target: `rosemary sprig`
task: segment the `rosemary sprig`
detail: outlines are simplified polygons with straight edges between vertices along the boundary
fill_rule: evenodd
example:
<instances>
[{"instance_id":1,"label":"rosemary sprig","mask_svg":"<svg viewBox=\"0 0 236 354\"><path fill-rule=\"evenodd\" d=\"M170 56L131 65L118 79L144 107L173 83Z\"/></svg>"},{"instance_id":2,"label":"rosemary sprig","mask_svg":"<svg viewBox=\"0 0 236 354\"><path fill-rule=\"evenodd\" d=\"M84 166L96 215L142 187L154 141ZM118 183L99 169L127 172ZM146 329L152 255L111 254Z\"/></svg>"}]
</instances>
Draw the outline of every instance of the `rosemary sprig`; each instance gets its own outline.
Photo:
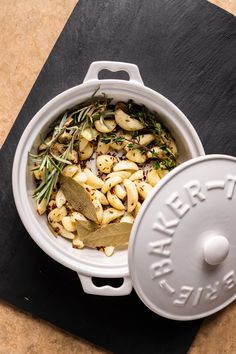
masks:
<instances>
[{"instance_id":1,"label":"rosemary sprig","mask_svg":"<svg viewBox=\"0 0 236 354\"><path fill-rule=\"evenodd\" d=\"M59 175L62 171L66 164L72 164L68 159L69 152L71 153L73 146L73 141L71 141L68 146L64 153L60 156L54 155L48 148L41 157L41 162L38 168L39 171L44 171L44 177L42 181L36 189L33 195L33 198L40 203L44 199L46 199L46 206L50 199L51 194L58 180ZM32 170L36 171L37 169L35 168Z\"/></svg>"},{"instance_id":2,"label":"rosemary sprig","mask_svg":"<svg viewBox=\"0 0 236 354\"><path fill-rule=\"evenodd\" d=\"M147 152L151 150L144 145L139 143L137 139L130 139L124 136L117 136L116 134L112 133L108 134L104 134L104 136L100 140L106 144L111 143L118 143L126 141L130 143L126 144L129 149L133 149L137 148L141 150L142 151Z\"/></svg>"},{"instance_id":3,"label":"rosemary sprig","mask_svg":"<svg viewBox=\"0 0 236 354\"><path fill-rule=\"evenodd\" d=\"M45 208L50 200L53 190L57 184L59 176L66 165L73 163L70 160L73 150L79 151L79 141L81 133L87 128L93 128L96 121L100 120L101 123L109 128L105 118L114 117L117 106L120 105L124 111L132 117L138 119L146 127L142 130L142 134L149 133L154 134L156 138L152 143L147 146L140 144L139 137L140 131L130 132L131 138L125 135L119 135L119 126L112 132L104 135L99 139L105 143L122 143L126 140L128 149L138 149L144 154L151 152L152 154L151 161L154 168L170 170L176 166L176 157L168 146L170 136L168 131L158 121L158 114L150 111L144 106L136 104L131 100L126 103L121 102L116 105L111 104L112 99L105 96L106 95L95 96L96 91L90 99L69 109L61 115L55 123L50 127L50 131L46 136L40 135L41 144L37 154L28 153L34 165L32 171L39 174L41 181L36 188L33 196L38 203L44 203ZM163 152L163 157L159 159L158 155L152 147L159 146Z\"/></svg>"},{"instance_id":4,"label":"rosemary sprig","mask_svg":"<svg viewBox=\"0 0 236 354\"><path fill-rule=\"evenodd\" d=\"M105 96L99 96L95 97L95 92L92 98L68 110L50 127L50 131L47 140L47 142L41 133L40 138L43 150L37 154L28 153L35 166L31 170L34 172L39 172L43 173L43 178L41 182L34 191L33 198L39 203L45 200L45 208L49 201L53 190L56 186L59 175L65 166L71 164L69 157L73 150L75 139L83 130L89 127L92 127L95 121L101 118L104 122L104 117L111 116L114 114L108 107L112 99ZM62 136L64 132L68 132L73 136L65 147L65 151L56 153L53 150L58 143L58 139ZM76 146L78 149L78 144Z\"/></svg>"}]
</instances>

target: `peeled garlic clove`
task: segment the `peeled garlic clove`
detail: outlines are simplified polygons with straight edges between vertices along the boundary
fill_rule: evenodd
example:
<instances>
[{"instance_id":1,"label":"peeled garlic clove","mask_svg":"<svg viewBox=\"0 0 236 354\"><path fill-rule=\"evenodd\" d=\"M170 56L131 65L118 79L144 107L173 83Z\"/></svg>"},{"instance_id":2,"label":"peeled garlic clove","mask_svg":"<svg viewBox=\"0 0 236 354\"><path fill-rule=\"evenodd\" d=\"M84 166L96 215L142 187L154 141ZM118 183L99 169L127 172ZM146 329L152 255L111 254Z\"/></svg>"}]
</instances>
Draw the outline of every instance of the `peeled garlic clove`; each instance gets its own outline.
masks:
<instances>
[{"instance_id":1,"label":"peeled garlic clove","mask_svg":"<svg viewBox=\"0 0 236 354\"><path fill-rule=\"evenodd\" d=\"M96 140L96 139L99 134L97 130L92 128L85 128L87 129L82 130L81 135L83 137L87 140L89 141Z\"/></svg>"},{"instance_id":2,"label":"peeled garlic clove","mask_svg":"<svg viewBox=\"0 0 236 354\"><path fill-rule=\"evenodd\" d=\"M125 210L125 206L124 205L118 197L118 196L110 191L108 191L107 194L107 199L111 206L118 210Z\"/></svg>"},{"instance_id":3,"label":"peeled garlic clove","mask_svg":"<svg viewBox=\"0 0 236 354\"><path fill-rule=\"evenodd\" d=\"M87 159L91 157L93 153L93 145L89 142L85 149L84 150L80 152L79 156L82 161Z\"/></svg>"},{"instance_id":4,"label":"peeled garlic clove","mask_svg":"<svg viewBox=\"0 0 236 354\"><path fill-rule=\"evenodd\" d=\"M41 215L45 213L47 205L47 201L46 199L42 199L42 200L41 202L37 202L37 211L39 215Z\"/></svg>"},{"instance_id":5,"label":"peeled garlic clove","mask_svg":"<svg viewBox=\"0 0 236 354\"><path fill-rule=\"evenodd\" d=\"M165 156L164 152L160 147L156 146L157 147L153 147L149 152L148 150L147 157L150 158L157 158L161 159Z\"/></svg>"},{"instance_id":6,"label":"peeled garlic clove","mask_svg":"<svg viewBox=\"0 0 236 354\"><path fill-rule=\"evenodd\" d=\"M56 203L57 208L60 208L66 203L66 199L64 194L61 189L59 189L56 195L55 201Z\"/></svg>"},{"instance_id":7,"label":"peeled garlic clove","mask_svg":"<svg viewBox=\"0 0 236 354\"><path fill-rule=\"evenodd\" d=\"M116 137L122 137L122 140L124 141L116 142L110 142L109 144L111 148L117 151L119 151L123 149L125 149L125 148L127 144L128 143L126 139L132 140L132 136L128 134L125 134L125 136L123 131L119 131L116 133Z\"/></svg>"},{"instance_id":8,"label":"peeled garlic clove","mask_svg":"<svg viewBox=\"0 0 236 354\"><path fill-rule=\"evenodd\" d=\"M84 151L84 150L87 146L89 142L88 140L83 137L80 137L79 142L79 151Z\"/></svg>"},{"instance_id":9,"label":"peeled garlic clove","mask_svg":"<svg viewBox=\"0 0 236 354\"><path fill-rule=\"evenodd\" d=\"M153 187L159 182L160 178L157 170L153 169L152 169L148 171L147 178L147 182Z\"/></svg>"},{"instance_id":10,"label":"peeled garlic clove","mask_svg":"<svg viewBox=\"0 0 236 354\"><path fill-rule=\"evenodd\" d=\"M92 202L95 208L96 213L98 222L101 223L103 219L103 208L99 200L95 198Z\"/></svg>"},{"instance_id":11,"label":"peeled garlic clove","mask_svg":"<svg viewBox=\"0 0 236 354\"><path fill-rule=\"evenodd\" d=\"M98 199L102 205L109 205L109 203L106 197L103 193L98 190L96 190L94 194L94 198Z\"/></svg>"},{"instance_id":12,"label":"peeled garlic clove","mask_svg":"<svg viewBox=\"0 0 236 354\"><path fill-rule=\"evenodd\" d=\"M141 203L139 202L138 202L133 212L134 217L136 217L141 207Z\"/></svg>"},{"instance_id":13,"label":"peeled garlic clove","mask_svg":"<svg viewBox=\"0 0 236 354\"><path fill-rule=\"evenodd\" d=\"M144 125L138 120L130 117L130 116L120 109L117 109L115 112L115 119L117 124L123 129L129 131L134 131L139 130L144 128Z\"/></svg>"},{"instance_id":14,"label":"peeled garlic clove","mask_svg":"<svg viewBox=\"0 0 236 354\"><path fill-rule=\"evenodd\" d=\"M126 189L127 195L127 211L130 213L134 210L137 204L138 200L138 193L135 185L134 182L130 181L129 179L125 179L124 181L124 185Z\"/></svg>"},{"instance_id":15,"label":"peeled garlic clove","mask_svg":"<svg viewBox=\"0 0 236 354\"><path fill-rule=\"evenodd\" d=\"M48 226L50 230L56 238L58 236L60 229L63 226L60 223L56 222L51 222L53 223L48 223Z\"/></svg>"},{"instance_id":16,"label":"peeled garlic clove","mask_svg":"<svg viewBox=\"0 0 236 354\"><path fill-rule=\"evenodd\" d=\"M80 166L76 165L68 165L66 166L65 166L62 172L63 175L68 177L72 177L78 172L82 169L80 169Z\"/></svg>"},{"instance_id":17,"label":"peeled garlic clove","mask_svg":"<svg viewBox=\"0 0 236 354\"><path fill-rule=\"evenodd\" d=\"M49 214L49 212L57 207L56 202L55 200L51 199L48 204L47 207L47 211Z\"/></svg>"},{"instance_id":18,"label":"peeled garlic clove","mask_svg":"<svg viewBox=\"0 0 236 354\"><path fill-rule=\"evenodd\" d=\"M91 200L93 200L95 198L95 194L97 190L94 188L88 185L84 184L83 185L83 186L86 191L89 195Z\"/></svg>"},{"instance_id":19,"label":"peeled garlic clove","mask_svg":"<svg viewBox=\"0 0 236 354\"><path fill-rule=\"evenodd\" d=\"M121 183L122 182L122 178L118 176L114 176L116 177L112 177L106 180L101 190L101 192L105 194L113 187L117 184Z\"/></svg>"},{"instance_id":20,"label":"peeled garlic clove","mask_svg":"<svg viewBox=\"0 0 236 354\"><path fill-rule=\"evenodd\" d=\"M75 235L71 232L67 231L63 226L60 231L60 235L64 237L65 238L72 240L74 239Z\"/></svg>"},{"instance_id":21,"label":"peeled garlic clove","mask_svg":"<svg viewBox=\"0 0 236 354\"><path fill-rule=\"evenodd\" d=\"M84 248L84 244L83 241L80 240L79 237L75 236L72 242L72 244L73 248L80 249Z\"/></svg>"},{"instance_id":22,"label":"peeled garlic clove","mask_svg":"<svg viewBox=\"0 0 236 354\"><path fill-rule=\"evenodd\" d=\"M148 183L144 182L140 182L136 181L136 184L135 182L137 189L138 193L143 200L147 197L148 193L152 190L152 186Z\"/></svg>"},{"instance_id":23,"label":"peeled garlic clove","mask_svg":"<svg viewBox=\"0 0 236 354\"><path fill-rule=\"evenodd\" d=\"M50 211L50 213L48 215L48 220L50 223L53 222L60 222L64 216L65 217L67 215L67 211L65 207L65 206L60 207L62 208L56 208Z\"/></svg>"},{"instance_id":24,"label":"peeled garlic clove","mask_svg":"<svg viewBox=\"0 0 236 354\"><path fill-rule=\"evenodd\" d=\"M83 172L84 172L87 177L86 184L87 184L95 188L100 188L104 185L104 181L98 177L92 172L91 171L89 168L85 168Z\"/></svg>"},{"instance_id":25,"label":"peeled garlic clove","mask_svg":"<svg viewBox=\"0 0 236 354\"><path fill-rule=\"evenodd\" d=\"M119 184L118 184L114 187L114 191L118 198L122 200L124 200L126 198L127 194L125 189L123 185Z\"/></svg>"},{"instance_id":26,"label":"peeled garlic clove","mask_svg":"<svg viewBox=\"0 0 236 354\"><path fill-rule=\"evenodd\" d=\"M147 146L149 144L154 140L155 140L155 135L153 134L145 134L137 136L137 138L136 138L139 144Z\"/></svg>"},{"instance_id":27,"label":"peeled garlic clove","mask_svg":"<svg viewBox=\"0 0 236 354\"><path fill-rule=\"evenodd\" d=\"M77 222L73 221L72 217L68 216L64 216L66 217L63 217L61 221L63 226L67 231L71 232L75 232L76 230L76 223Z\"/></svg>"},{"instance_id":28,"label":"peeled garlic clove","mask_svg":"<svg viewBox=\"0 0 236 354\"><path fill-rule=\"evenodd\" d=\"M114 119L107 119L103 121L99 120L95 121L94 125L97 130L102 133L108 133L115 129L116 125L116 123Z\"/></svg>"},{"instance_id":29,"label":"peeled garlic clove","mask_svg":"<svg viewBox=\"0 0 236 354\"><path fill-rule=\"evenodd\" d=\"M115 149L113 150L119 151L123 149L127 143L126 141L121 141L123 142L113 142L109 143L110 148Z\"/></svg>"},{"instance_id":30,"label":"peeled garlic clove","mask_svg":"<svg viewBox=\"0 0 236 354\"><path fill-rule=\"evenodd\" d=\"M81 221L85 221L87 220L84 216L84 215L79 212L72 212L71 217L71 218L73 222L79 221L83 220Z\"/></svg>"},{"instance_id":31,"label":"peeled garlic clove","mask_svg":"<svg viewBox=\"0 0 236 354\"><path fill-rule=\"evenodd\" d=\"M111 172L112 167L117 160L114 156L108 155L101 155L97 157L96 164L99 171L106 174Z\"/></svg>"},{"instance_id":32,"label":"peeled garlic clove","mask_svg":"<svg viewBox=\"0 0 236 354\"><path fill-rule=\"evenodd\" d=\"M33 172L34 177L38 180L42 180L44 178L45 168L41 169L42 170L38 169L34 171Z\"/></svg>"},{"instance_id":33,"label":"peeled garlic clove","mask_svg":"<svg viewBox=\"0 0 236 354\"><path fill-rule=\"evenodd\" d=\"M116 219L124 214L124 211L121 211L113 208L109 208L105 210L104 210L103 214L102 225L103 225L107 224Z\"/></svg>"},{"instance_id":34,"label":"peeled garlic clove","mask_svg":"<svg viewBox=\"0 0 236 354\"><path fill-rule=\"evenodd\" d=\"M109 150L110 146L109 148L109 144L105 144L104 142L99 141L97 147L96 152L99 154L106 154Z\"/></svg>"},{"instance_id":35,"label":"peeled garlic clove","mask_svg":"<svg viewBox=\"0 0 236 354\"><path fill-rule=\"evenodd\" d=\"M73 240L75 236L73 233L67 230L58 222L53 222L51 223L50 224L50 225L53 229L55 233L68 239Z\"/></svg>"},{"instance_id":36,"label":"peeled garlic clove","mask_svg":"<svg viewBox=\"0 0 236 354\"><path fill-rule=\"evenodd\" d=\"M131 161L138 163L146 163L144 162L148 159L147 158L146 154L142 153L139 149L132 149L131 151L130 149L126 155L127 158Z\"/></svg>"},{"instance_id":37,"label":"peeled garlic clove","mask_svg":"<svg viewBox=\"0 0 236 354\"><path fill-rule=\"evenodd\" d=\"M155 138L156 137L152 134L142 134L144 135L140 135L135 138L135 141L137 141L137 143L143 146L146 146L152 142ZM131 150L133 150L130 146L129 148L129 144L128 142L124 149L127 152ZM132 140L132 136L126 136L128 140ZM134 143L135 145L135 142Z\"/></svg>"},{"instance_id":38,"label":"peeled garlic clove","mask_svg":"<svg viewBox=\"0 0 236 354\"><path fill-rule=\"evenodd\" d=\"M124 222L133 224L134 222L134 218L130 213L126 213L121 217L120 221L121 223Z\"/></svg>"},{"instance_id":39,"label":"peeled garlic clove","mask_svg":"<svg viewBox=\"0 0 236 354\"><path fill-rule=\"evenodd\" d=\"M73 180L74 180L81 185L85 185L83 184L86 183L88 179L87 175L83 172L79 172L75 174L73 178Z\"/></svg>"},{"instance_id":40,"label":"peeled garlic clove","mask_svg":"<svg viewBox=\"0 0 236 354\"><path fill-rule=\"evenodd\" d=\"M124 137L125 139L125 144L126 142L124 149L126 152L130 151L132 148L131 149L130 144L133 145L131 144L133 140L132 135L127 134L126 133Z\"/></svg>"},{"instance_id":41,"label":"peeled garlic clove","mask_svg":"<svg viewBox=\"0 0 236 354\"><path fill-rule=\"evenodd\" d=\"M135 171L139 170L139 169L138 165L134 162L127 160L123 160L119 162L113 167L113 171L115 172L125 170L131 170Z\"/></svg>"},{"instance_id":42,"label":"peeled garlic clove","mask_svg":"<svg viewBox=\"0 0 236 354\"><path fill-rule=\"evenodd\" d=\"M158 172L158 174L160 178L162 178L170 172L171 171L159 169L157 170Z\"/></svg>"},{"instance_id":43,"label":"peeled garlic clove","mask_svg":"<svg viewBox=\"0 0 236 354\"><path fill-rule=\"evenodd\" d=\"M114 253L115 247L111 246L108 246L104 248L104 252L107 257L113 256L111 255Z\"/></svg>"},{"instance_id":44,"label":"peeled garlic clove","mask_svg":"<svg viewBox=\"0 0 236 354\"><path fill-rule=\"evenodd\" d=\"M120 178L124 179L129 178L131 176L131 172L125 171L119 171L115 172L112 172L105 177L105 179L116 176L122 177Z\"/></svg>"},{"instance_id":45,"label":"peeled garlic clove","mask_svg":"<svg viewBox=\"0 0 236 354\"><path fill-rule=\"evenodd\" d=\"M143 170L139 170L137 171L130 176L129 179L132 181L142 179L144 177Z\"/></svg>"}]
</instances>

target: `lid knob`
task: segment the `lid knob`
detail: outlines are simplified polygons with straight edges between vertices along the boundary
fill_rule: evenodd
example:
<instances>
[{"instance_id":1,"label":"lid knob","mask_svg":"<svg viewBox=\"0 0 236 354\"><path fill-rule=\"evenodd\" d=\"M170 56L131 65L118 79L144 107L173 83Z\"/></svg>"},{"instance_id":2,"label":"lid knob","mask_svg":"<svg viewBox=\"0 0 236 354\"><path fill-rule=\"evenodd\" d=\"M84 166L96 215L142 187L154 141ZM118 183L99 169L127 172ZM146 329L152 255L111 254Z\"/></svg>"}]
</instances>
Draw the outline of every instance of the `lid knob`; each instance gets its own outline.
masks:
<instances>
[{"instance_id":1,"label":"lid knob","mask_svg":"<svg viewBox=\"0 0 236 354\"><path fill-rule=\"evenodd\" d=\"M217 265L223 262L227 256L230 248L229 243L226 237L219 235L215 236L212 236L208 238L205 242L203 249L204 253L204 258L206 262L210 265Z\"/></svg>"}]
</instances>

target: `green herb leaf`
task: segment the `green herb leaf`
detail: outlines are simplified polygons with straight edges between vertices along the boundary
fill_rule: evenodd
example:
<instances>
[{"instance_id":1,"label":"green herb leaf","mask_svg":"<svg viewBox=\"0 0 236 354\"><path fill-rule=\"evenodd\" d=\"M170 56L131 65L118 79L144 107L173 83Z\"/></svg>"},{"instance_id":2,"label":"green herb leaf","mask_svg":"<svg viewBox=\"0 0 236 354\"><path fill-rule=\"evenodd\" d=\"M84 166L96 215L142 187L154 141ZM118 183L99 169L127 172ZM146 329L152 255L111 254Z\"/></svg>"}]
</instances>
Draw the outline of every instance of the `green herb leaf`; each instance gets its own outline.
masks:
<instances>
[{"instance_id":1,"label":"green herb leaf","mask_svg":"<svg viewBox=\"0 0 236 354\"><path fill-rule=\"evenodd\" d=\"M66 164L70 164L68 165L72 164L70 161L63 158L55 155L51 152L51 156L56 160L60 162Z\"/></svg>"},{"instance_id":2,"label":"green herb leaf","mask_svg":"<svg viewBox=\"0 0 236 354\"><path fill-rule=\"evenodd\" d=\"M160 163L157 161L152 161L152 167L156 170L160 169Z\"/></svg>"}]
</instances>

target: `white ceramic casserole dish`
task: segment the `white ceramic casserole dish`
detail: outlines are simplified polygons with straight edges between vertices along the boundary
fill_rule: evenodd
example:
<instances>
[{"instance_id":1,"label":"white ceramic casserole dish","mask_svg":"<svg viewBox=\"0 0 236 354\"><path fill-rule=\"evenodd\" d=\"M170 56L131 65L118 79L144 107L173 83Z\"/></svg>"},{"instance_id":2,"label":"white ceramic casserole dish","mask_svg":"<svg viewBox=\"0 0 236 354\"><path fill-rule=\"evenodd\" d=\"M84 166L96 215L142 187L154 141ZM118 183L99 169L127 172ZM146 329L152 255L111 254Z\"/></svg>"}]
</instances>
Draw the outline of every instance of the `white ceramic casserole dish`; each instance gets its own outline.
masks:
<instances>
[{"instance_id":1,"label":"white ceramic casserole dish","mask_svg":"<svg viewBox=\"0 0 236 354\"><path fill-rule=\"evenodd\" d=\"M98 89L98 94L103 93L117 101L125 101L132 99L137 103L146 105L147 108L160 114L163 125L167 127L176 141L180 157L179 162L186 161L204 155L204 150L197 134L193 127L184 114L169 100L153 90L144 86L138 67L133 64L114 62L100 61L91 64L82 84L74 87L63 92L51 100L34 116L26 128L19 142L15 156L12 175L13 190L16 206L23 223L28 232L41 249L45 251L48 255L63 265L77 272L85 292L100 295L128 295L132 289L132 282L129 274L128 259L128 250L118 251L111 257L107 257L103 254L95 250L87 249L78 250L71 247L71 243L62 238L56 238L51 234L46 221L46 217L39 216L36 211L36 206L32 197L34 186L34 182L28 167L28 152L36 149L39 143L39 134L46 131L48 127L62 112L87 99ZM128 73L130 80L98 80L98 74L103 68L114 72L122 70ZM111 278L125 278L123 283L118 289L110 286L96 287L92 281L92 277Z\"/></svg>"}]
</instances>

